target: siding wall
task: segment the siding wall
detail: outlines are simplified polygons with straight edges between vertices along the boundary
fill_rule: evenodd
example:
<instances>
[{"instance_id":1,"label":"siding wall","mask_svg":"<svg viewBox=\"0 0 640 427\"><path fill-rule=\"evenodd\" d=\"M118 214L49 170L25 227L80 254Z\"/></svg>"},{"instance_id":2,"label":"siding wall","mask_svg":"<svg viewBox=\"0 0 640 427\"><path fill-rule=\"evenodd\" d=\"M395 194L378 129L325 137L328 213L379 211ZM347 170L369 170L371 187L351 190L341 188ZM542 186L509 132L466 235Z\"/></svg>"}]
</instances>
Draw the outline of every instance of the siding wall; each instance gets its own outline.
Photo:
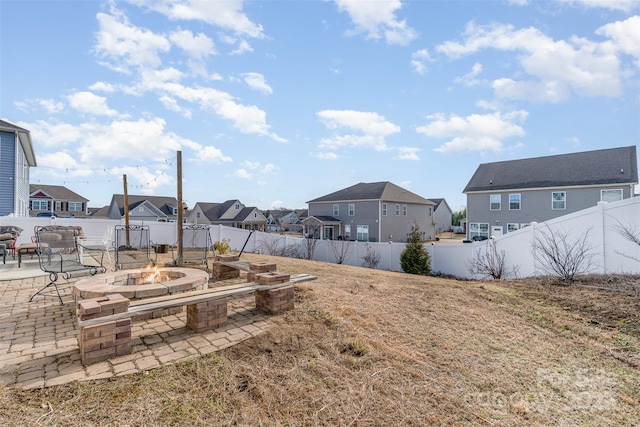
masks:
<instances>
[{"instance_id":1,"label":"siding wall","mask_svg":"<svg viewBox=\"0 0 640 427\"><path fill-rule=\"evenodd\" d=\"M14 133L0 132L0 216L3 216L15 213L16 185L16 150L16 137Z\"/></svg>"}]
</instances>

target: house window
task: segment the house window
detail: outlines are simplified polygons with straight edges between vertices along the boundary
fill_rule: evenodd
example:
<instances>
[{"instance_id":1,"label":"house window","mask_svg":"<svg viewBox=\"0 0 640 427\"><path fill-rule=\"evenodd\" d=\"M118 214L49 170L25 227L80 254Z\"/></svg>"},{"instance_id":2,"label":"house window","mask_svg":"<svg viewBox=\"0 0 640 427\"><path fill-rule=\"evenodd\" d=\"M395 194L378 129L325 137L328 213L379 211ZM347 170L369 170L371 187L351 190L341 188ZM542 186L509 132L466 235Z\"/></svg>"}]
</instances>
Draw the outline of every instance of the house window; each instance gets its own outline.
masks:
<instances>
[{"instance_id":1,"label":"house window","mask_svg":"<svg viewBox=\"0 0 640 427\"><path fill-rule=\"evenodd\" d=\"M562 191L560 192L552 192L552 210L565 210L566 208L566 192Z\"/></svg>"},{"instance_id":2,"label":"house window","mask_svg":"<svg viewBox=\"0 0 640 427\"><path fill-rule=\"evenodd\" d=\"M477 236L489 238L489 224L487 223L470 223L469 226L469 238L472 238Z\"/></svg>"},{"instance_id":3,"label":"house window","mask_svg":"<svg viewBox=\"0 0 640 427\"><path fill-rule=\"evenodd\" d=\"M400 206L399 204L395 204L395 215L398 216L399 216L400 212Z\"/></svg>"},{"instance_id":4,"label":"house window","mask_svg":"<svg viewBox=\"0 0 640 427\"><path fill-rule=\"evenodd\" d=\"M618 201L623 199L623 194L622 189L610 189L608 190L601 190L601 201L608 202L613 202Z\"/></svg>"},{"instance_id":5,"label":"house window","mask_svg":"<svg viewBox=\"0 0 640 427\"><path fill-rule=\"evenodd\" d=\"M493 194L491 195L490 196L490 210L495 211L501 210L501 195L499 194Z\"/></svg>"},{"instance_id":6,"label":"house window","mask_svg":"<svg viewBox=\"0 0 640 427\"><path fill-rule=\"evenodd\" d=\"M68 211L70 211L81 212L83 209L83 203L81 202L69 202L68 205Z\"/></svg>"},{"instance_id":7,"label":"house window","mask_svg":"<svg viewBox=\"0 0 640 427\"><path fill-rule=\"evenodd\" d=\"M62 202L60 201L55 201L54 207L55 206L54 210L57 211L62 211Z\"/></svg>"},{"instance_id":8,"label":"house window","mask_svg":"<svg viewBox=\"0 0 640 427\"><path fill-rule=\"evenodd\" d=\"M428 215L431 217L433 213L433 206L429 206L428 211Z\"/></svg>"},{"instance_id":9,"label":"house window","mask_svg":"<svg viewBox=\"0 0 640 427\"><path fill-rule=\"evenodd\" d=\"M239 210L240 208L240 204L235 204L235 210Z\"/></svg>"},{"instance_id":10,"label":"house window","mask_svg":"<svg viewBox=\"0 0 640 427\"><path fill-rule=\"evenodd\" d=\"M202 213L198 212L196 214L196 218L200 218L201 214Z\"/></svg>"},{"instance_id":11,"label":"house window","mask_svg":"<svg viewBox=\"0 0 640 427\"><path fill-rule=\"evenodd\" d=\"M519 194L510 194L509 197L509 210L520 210L521 208L521 195Z\"/></svg>"},{"instance_id":12,"label":"house window","mask_svg":"<svg viewBox=\"0 0 640 427\"><path fill-rule=\"evenodd\" d=\"M257 218L257 213L254 213L254 218Z\"/></svg>"},{"instance_id":13,"label":"house window","mask_svg":"<svg viewBox=\"0 0 640 427\"><path fill-rule=\"evenodd\" d=\"M48 210L48 202L46 201L35 201L35 200L31 202L31 209L33 210L37 210L44 211Z\"/></svg>"},{"instance_id":14,"label":"house window","mask_svg":"<svg viewBox=\"0 0 640 427\"><path fill-rule=\"evenodd\" d=\"M345 240L350 240L351 226L352 225L345 225Z\"/></svg>"},{"instance_id":15,"label":"house window","mask_svg":"<svg viewBox=\"0 0 640 427\"><path fill-rule=\"evenodd\" d=\"M360 241L367 242L369 238L369 229L368 225L357 225L357 240Z\"/></svg>"},{"instance_id":16,"label":"house window","mask_svg":"<svg viewBox=\"0 0 640 427\"><path fill-rule=\"evenodd\" d=\"M348 207L348 216L354 216L355 214L355 204L349 204Z\"/></svg>"},{"instance_id":17,"label":"house window","mask_svg":"<svg viewBox=\"0 0 640 427\"><path fill-rule=\"evenodd\" d=\"M521 223L520 226L521 229L526 227L530 226L530 223Z\"/></svg>"},{"instance_id":18,"label":"house window","mask_svg":"<svg viewBox=\"0 0 640 427\"><path fill-rule=\"evenodd\" d=\"M520 227L518 223L508 223L507 226L507 233L509 233L518 230Z\"/></svg>"},{"instance_id":19,"label":"house window","mask_svg":"<svg viewBox=\"0 0 640 427\"><path fill-rule=\"evenodd\" d=\"M333 216L335 217L339 216L339 206L338 204L334 204L333 207Z\"/></svg>"},{"instance_id":20,"label":"house window","mask_svg":"<svg viewBox=\"0 0 640 427\"><path fill-rule=\"evenodd\" d=\"M382 206L382 216L387 216L387 203L383 203Z\"/></svg>"},{"instance_id":21,"label":"house window","mask_svg":"<svg viewBox=\"0 0 640 427\"><path fill-rule=\"evenodd\" d=\"M407 216L407 206L405 203L403 206L403 216Z\"/></svg>"}]
</instances>

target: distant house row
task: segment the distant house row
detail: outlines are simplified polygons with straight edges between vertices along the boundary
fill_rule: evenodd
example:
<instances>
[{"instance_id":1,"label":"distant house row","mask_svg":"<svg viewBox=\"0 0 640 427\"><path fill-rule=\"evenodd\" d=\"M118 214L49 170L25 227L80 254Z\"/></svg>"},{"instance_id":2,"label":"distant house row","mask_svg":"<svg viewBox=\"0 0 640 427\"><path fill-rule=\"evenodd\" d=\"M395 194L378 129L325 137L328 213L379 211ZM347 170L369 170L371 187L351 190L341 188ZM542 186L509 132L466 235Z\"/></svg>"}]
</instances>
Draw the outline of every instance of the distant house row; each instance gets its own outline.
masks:
<instances>
[{"instance_id":1,"label":"distant house row","mask_svg":"<svg viewBox=\"0 0 640 427\"><path fill-rule=\"evenodd\" d=\"M467 198L467 218L463 220L468 239L482 239L515 231L534 222L540 222L591 207L601 201L610 202L633 197L639 179L636 146L630 146L560 155L480 164L463 191ZM441 232L450 230L452 211L444 198L431 199L425 198L387 181L370 183L359 183L308 201L308 210L275 210L263 212L256 207L247 207L236 198L220 203L197 202L190 210L184 210L183 220L189 223L214 224L264 231L296 232L312 238L357 240L367 242L404 241L415 228L419 228L424 240L434 239ZM0 119L0 216L65 216L122 219L127 208L130 218L148 221L176 221L178 210L183 208L174 197L128 195L126 204L123 194L113 195L109 205L98 209L88 207L89 200L62 186L29 184L29 169L36 165L30 132Z\"/></svg>"}]
</instances>

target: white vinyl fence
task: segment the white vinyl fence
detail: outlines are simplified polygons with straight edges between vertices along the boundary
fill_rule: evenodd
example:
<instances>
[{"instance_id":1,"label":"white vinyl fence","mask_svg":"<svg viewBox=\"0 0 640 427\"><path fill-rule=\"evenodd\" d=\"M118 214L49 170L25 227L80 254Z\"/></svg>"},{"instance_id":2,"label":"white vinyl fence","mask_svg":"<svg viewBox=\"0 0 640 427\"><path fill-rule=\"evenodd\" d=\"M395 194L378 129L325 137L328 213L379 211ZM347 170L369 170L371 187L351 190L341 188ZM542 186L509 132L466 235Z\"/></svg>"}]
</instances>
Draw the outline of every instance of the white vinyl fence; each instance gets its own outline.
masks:
<instances>
[{"instance_id":1,"label":"white vinyl fence","mask_svg":"<svg viewBox=\"0 0 640 427\"><path fill-rule=\"evenodd\" d=\"M625 238L620 231L622 227L640 234L640 197L610 203L601 203L591 208L542 223L533 223L529 227L494 238L498 252L505 251L505 271L517 272L517 277L529 277L545 273L536 262L532 245L543 233L564 236L566 241L571 242L586 235L586 246L592 261L590 272L603 274L616 273L640 274L640 246ZM309 242L303 238L240 229L212 224L210 231L212 242L228 239L231 249L251 253L274 254L307 258ZM378 269L400 271L400 255L406 247L406 243L374 243L316 240L312 259L336 264L340 253L344 257L343 264L363 267L367 253L379 256ZM486 251L490 241L446 244L442 243L425 245L431 256L433 272L461 278L476 279L469 271L467 265L469 261ZM86 236L102 236L107 226L121 225L124 221L93 219L61 219L0 217L0 225L14 225L24 229L17 243L29 242L35 225L57 224L62 225L81 225ZM177 240L177 223L145 222L150 228L151 241L160 244L175 244ZM131 224L143 224L138 221Z\"/></svg>"}]
</instances>

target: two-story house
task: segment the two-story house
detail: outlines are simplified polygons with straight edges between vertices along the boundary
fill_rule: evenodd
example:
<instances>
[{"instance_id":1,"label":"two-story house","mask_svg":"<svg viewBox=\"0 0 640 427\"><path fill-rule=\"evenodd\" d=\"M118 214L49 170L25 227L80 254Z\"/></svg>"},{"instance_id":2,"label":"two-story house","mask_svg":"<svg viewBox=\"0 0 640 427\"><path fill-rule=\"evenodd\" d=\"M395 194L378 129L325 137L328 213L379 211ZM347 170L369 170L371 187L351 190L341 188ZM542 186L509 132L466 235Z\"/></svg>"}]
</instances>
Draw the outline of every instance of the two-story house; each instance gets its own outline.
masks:
<instances>
[{"instance_id":1,"label":"two-story house","mask_svg":"<svg viewBox=\"0 0 640 427\"><path fill-rule=\"evenodd\" d=\"M206 224L223 225L238 228L265 231L267 226L267 220L262 212L257 207L247 207L238 200L229 200L222 203L214 203L198 202L189 213L187 217L187 222L195 224Z\"/></svg>"},{"instance_id":2,"label":"two-story house","mask_svg":"<svg viewBox=\"0 0 640 427\"><path fill-rule=\"evenodd\" d=\"M29 213L29 189L30 167L37 166L31 138L29 131L0 119L0 216L12 215L18 217L27 217Z\"/></svg>"},{"instance_id":3,"label":"two-story house","mask_svg":"<svg viewBox=\"0 0 640 427\"><path fill-rule=\"evenodd\" d=\"M342 239L366 242L406 242L414 227L419 227L425 241L434 239L436 233L433 215L435 203L390 182L360 183L312 200L308 202L308 217L304 221L306 236L324 239Z\"/></svg>"},{"instance_id":4,"label":"two-story house","mask_svg":"<svg viewBox=\"0 0 640 427\"><path fill-rule=\"evenodd\" d=\"M169 222L174 222L177 220L178 208L178 200L174 197L139 195L127 195L128 214L130 219L144 221ZM125 215L125 198L123 194L114 194L108 208L99 210L92 216L101 218L104 214L108 219L122 219Z\"/></svg>"},{"instance_id":5,"label":"two-story house","mask_svg":"<svg viewBox=\"0 0 640 427\"><path fill-rule=\"evenodd\" d=\"M611 202L633 197L635 186L638 182L638 166L635 146L625 147L481 164L477 169L463 192L467 197L467 238L483 238L515 231L534 222L540 222L595 206L600 201Z\"/></svg>"},{"instance_id":6,"label":"two-story house","mask_svg":"<svg viewBox=\"0 0 640 427\"><path fill-rule=\"evenodd\" d=\"M87 204L89 200L67 188L63 186L52 185L30 184L30 216L36 216L42 213L50 213L58 217L88 217Z\"/></svg>"},{"instance_id":7,"label":"two-story house","mask_svg":"<svg viewBox=\"0 0 640 427\"><path fill-rule=\"evenodd\" d=\"M444 198L429 198L429 200L435 203L434 210L434 219L436 231L436 235L445 232L452 230L452 216L453 212L448 204Z\"/></svg>"},{"instance_id":8,"label":"two-story house","mask_svg":"<svg viewBox=\"0 0 640 427\"><path fill-rule=\"evenodd\" d=\"M288 232L302 232L303 226L301 221L298 216L297 210L279 209L269 211L267 218L268 223L267 227L267 231Z\"/></svg>"}]
</instances>

